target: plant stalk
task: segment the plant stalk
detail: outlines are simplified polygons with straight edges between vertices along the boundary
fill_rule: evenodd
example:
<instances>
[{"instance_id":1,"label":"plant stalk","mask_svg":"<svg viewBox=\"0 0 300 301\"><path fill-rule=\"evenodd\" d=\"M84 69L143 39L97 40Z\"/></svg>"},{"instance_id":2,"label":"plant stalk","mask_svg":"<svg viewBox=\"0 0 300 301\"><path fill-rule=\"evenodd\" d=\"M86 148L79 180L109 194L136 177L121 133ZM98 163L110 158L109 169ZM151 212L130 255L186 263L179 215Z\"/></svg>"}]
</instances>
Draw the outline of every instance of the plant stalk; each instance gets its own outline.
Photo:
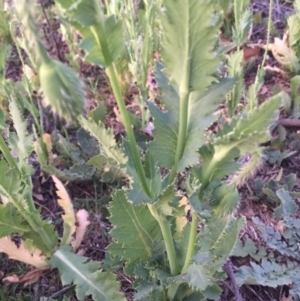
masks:
<instances>
[{"instance_id":1,"label":"plant stalk","mask_svg":"<svg viewBox=\"0 0 300 301\"><path fill-rule=\"evenodd\" d=\"M11 168L15 168L16 170L20 172L19 168L15 160L11 154L9 149L2 136L1 134L0 137L0 150L2 151L3 155L7 161Z\"/></svg>"},{"instance_id":2,"label":"plant stalk","mask_svg":"<svg viewBox=\"0 0 300 301\"><path fill-rule=\"evenodd\" d=\"M184 150L186 139L187 132L188 118L189 95L189 92L185 91L181 93L180 98L180 114L179 127L179 131L177 145L175 155L174 164L171 170L169 177L169 184L171 184L175 179L177 172L178 167L178 163L182 156Z\"/></svg>"},{"instance_id":3,"label":"plant stalk","mask_svg":"<svg viewBox=\"0 0 300 301\"><path fill-rule=\"evenodd\" d=\"M148 186L145 173L140 156L134 134L131 124L130 120L129 115L126 108L119 85L114 65L113 60L110 53L104 31L101 25L96 28L92 25L91 30L98 44L101 48L105 58L107 65L106 71L109 78L116 101L120 112L123 124L125 128L130 145L131 150L133 157L134 164L140 180L141 185L145 193L151 198L151 192Z\"/></svg>"},{"instance_id":4,"label":"plant stalk","mask_svg":"<svg viewBox=\"0 0 300 301\"><path fill-rule=\"evenodd\" d=\"M192 257L194 254L195 247L197 235L198 222L199 220L197 215L195 211L193 211L192 214L192 220L190 233L189 240L188 248L184 265L181 271L181 274L185 273L190 263L190 261Z\"/></svg>"},{"instance_id":5,"label":"plant stalk","mask_svg":"<svg viewBox=\"0 0 300 301\"><path fill-rule=\"evenodd\" d=\"M124 102L118 82L114 66L112 63L107 69L107 74L110 80L112 87L120 112L123 124L125 128L130 145L132 154L133 156L134 164L140 179L141 185L145 193L151 198L151 192L149 189L146 178L140 155L138 149L133 130L131 124L129 116Z\"/></svg>"},{"instance_id":6,"label":"plant stalk","mask_svg":"<svg viewBox=\"0 0 300 301\"><path fill-rule=\"evenodd\" d=\"M53 249L52 245L51 240L43 227L40 226L38 221L37 221L32 217L32 213L37 209L33 208L33 209L30 208L26 210L24 208L11 194L9 198L13 204L35 232L40 236L45 245L49 251L50 254L52 254L54 250Z\"/></svg>"},{"instance_id":7,"label":"plant stalk","mask_svg":"<svg viewBox=\"0 0 300 301\"><path fill-rule=\"evenodd\" d=\"M171 275L177 275L179 272L179 270L177 262L175 249L174 242L171 231L170 227L170 223L163 217L160 215L154 205L148 203L148 207L151 213L155 219L156 219L160 226L164 240L167 254L170 266L170 271Z\"/></svg>"}]
</instances>

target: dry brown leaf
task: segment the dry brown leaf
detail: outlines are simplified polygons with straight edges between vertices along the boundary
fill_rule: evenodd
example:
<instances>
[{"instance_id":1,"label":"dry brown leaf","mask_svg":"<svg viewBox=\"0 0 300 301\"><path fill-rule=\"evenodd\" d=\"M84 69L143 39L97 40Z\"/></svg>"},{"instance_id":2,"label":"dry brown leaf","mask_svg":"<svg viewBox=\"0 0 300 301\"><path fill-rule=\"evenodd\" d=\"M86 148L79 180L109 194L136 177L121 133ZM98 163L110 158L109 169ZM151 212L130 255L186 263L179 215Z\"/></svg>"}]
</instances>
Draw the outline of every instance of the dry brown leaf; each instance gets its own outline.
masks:
<instances>
[{"instance_id":1,"label":"dry brown leaf","mask_svg":"<svg viewBox=\"0 0 300 301\"><path fill-rule=\"evenodd\" d=\"M34 269L30 271L23 275L17 276L19 275L14 274L6 277L2 280L3 282L16 283L23 283L25 287L26 286L32 284L38 281L43 273L44 271L49 269L47 266L46 268L42 268Z\"/></svg>"},{"instance_id":2,"label":"dry brown leaf","mask_svg":"<svg viewBox=\"0 0 300 301\"><path fill-rule=\"evenodd\" d=\"M88 219L89 216L87 211L83 209L81 209L76 213L76 217L77 225L75 232L76 234L76 238L71 242L74 252L76 252L82 241L87 228L90 224L89 220Z\"/></svg>"},{"instance_id":3,"label":"dry brown leaf","mask_svg":"<svg viewBox=\"0 0 300 301\"><path fill-rule=\"evenodd\" d=\"M40 154L44 154L42 155L45 156L47 155L47 159L49 164L52 164L53 160L52 146L51 135L47 133L46 133L42 135L42 140L46 146L47 152L47 154L46 155L39 142L40 141L35 141L34 144L34 148L36 153Z\"/></svg>"},{"instance_id":4,"label":"dry brown leaf","mask_svg":"<svg viewBox=\"0 0 300 301\"><path fill-rule=\"evenodd\" d=\"M45 133L45 135L44 133L42 137L44 144L45 142L48 153L49 155L52 151L52 144L51 135L47 133Z\"/></svg>"},{"instance_id":5,"label":"dry brown leaf","mask_svg":"<svg viewBox=\"0 0 300 301\"><path fill-rule=\"evenodd\" d=\"M180 217L176 217L176 225L175 238L179 238L185 226L188 222L187 218L184 216L178 216Z\"/></svg>"},{"instance_id":6,"label":"dry brown leaf","mask_svg":"<svg viewBox=\"0 0 300 301\"><path fill-rule=\"evenodd\" d=\"M245 47L243 48L243 52L244 60L245 62L251 59L252 58L253 58L257 59L260 53L261 47L257 45L252 46L254 47L249 46L251 47Z\"/></svg>"},{"instance_id":7,"label":"dry brown leaf","mask_svg":"<svg viewBox=\"0 0 300 301\"><path fill-rule=\"evenodd\" d=\"M269 91L268 87L264 85L261 89L259 93L259 95L263 95L267 94L268 90Z\"/></svg>"},{"instance_id":8,"label":"dry brown leaf","mask_svg":"<svg viewBox=\"0 0 300 301\"><path fill-rule=\"evenodd\" d=\"M40 268L40 267L44 267L48 266L47 261L46 263L46 258L39 249L31 250L27 249L22 241L19 247L17 247L15 243L11 240L11 238L7 236L0 239L0 252L6 253L9 257L11 259L17 260Z\"/></svg>"},{"instance_id":9,"label":"dry brown leaf","mask_svg":"<svg viewBox=\"0 0 300 301\"><path fill-rule=\"evenodd\" d=\"M76 228L75 227L75 213L74 211L72 202L64 186L60 180L54 176L51 177L54 182L57 190L56 193L58 196L58 202L59 206L63 209L65 214L61 215L64 222L64 227L63 236L61 241L63 245L70 244L72 240L72 236L74 233Z\"/></svg>"},{"instance_id":10,"label":"dry brown leaf","mask_svg":"<svg viewBox=\"0 0 300 301\"><path fill-rule=\"evenodd\" d=\"M284 233L286 230L286 226L284 225L284 221L281 220L277 222L274 228L276 228L274 229L282 234L284 234Z\"/></svg>"},{"instance_id":11,"label":"dry brown leaf","mask_svg":"<svg viewBox=\"0 0 300 301\"><path fill-rule=\"evenodd\" d=\"M185 215L183 216L177 216L175 222L176 227L175 236L177 238L179 238L181 234L183 229L188 222L186 215L190 209L190 205L188 204L188 200L184 195L179 202L179 207L183 207L184 205L184 209Z\"/></svg>"},{"instance_id":12,"label":"dry brown leaf","mask_svg":"<svg viewBox=\"0 0 300 301\"><path fill-rule=\"evenodd\" d=\"M288 74L283 70L275 66L273 67L268 65L264 67L265 70L271 72L278 73L284 78L288 78Z\"/></svg>"},{"instance_id":13,"label":"dry brown leaf","mask_svg":"<svg viewBox=\"0 0 300 301\"><path fill-rule=\"evenodd\" d=\"M20 281L20 277L18 275L14 274L9 276L8 276L2 279L4 280L1 281L5 282L14 283L19 283Z\"/></svg>"},{"instance_id":14,"label":"dry brown leaf","mask_svg":"<svg viewBox=\"0 0 300 301\"><path fill-rule=\"evenodd\" d=\"M185 214L187 214L190 209L191 209L189 203L188 204L188 199L184 196L179 202L179 207L185 206Z\"/></svg>"}]
</instances>

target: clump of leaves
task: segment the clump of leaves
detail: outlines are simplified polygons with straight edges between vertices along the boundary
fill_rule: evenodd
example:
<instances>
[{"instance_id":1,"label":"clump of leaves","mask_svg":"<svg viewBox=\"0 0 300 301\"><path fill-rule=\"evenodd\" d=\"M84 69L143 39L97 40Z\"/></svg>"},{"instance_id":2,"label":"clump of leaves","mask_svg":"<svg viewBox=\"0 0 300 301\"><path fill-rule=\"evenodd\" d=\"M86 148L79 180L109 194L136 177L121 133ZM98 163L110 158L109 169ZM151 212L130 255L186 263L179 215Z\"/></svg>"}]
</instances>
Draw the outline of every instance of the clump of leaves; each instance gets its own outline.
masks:
<instances>
[{"instance_id":1,"label":"clump of leaves","mask_svg":"<svg viewBox=\"0 0 300 301\"><path fill-rule=\"evenodd\" d=\"M275 37L274 42L265 46L265 48L271 51L275 59L285 68L292 74L298 74L300 70L300 64L299 60L300 54L300 33L299 29L300 21L300 4L299 0L295 0L294 5L295 13L287 19L288 27L282 39Z\"/></svg>"},{"instance_id":2,"label":"clump of leaves","mask_svg":"<svg viewBox=\"0 0 300 301\"><path fill-rule=\"evenodd\" d=\"M39 74L42 88L59 114L70 121L77 118L83 129L99 141L99 152L94 158L94 166L103 166L103 162L109 162L109 167L122 172L128 179L128 185L114 193L110 207L113 241L108 248L109 256L117 258L123 262L125 274L135 277L136 300L218 300L222 291L217 282L227 277L222 267L234 250L239 232L246 221L242 218L237 218L234 213L240 201L236 186L239 180L226 184L224 179L237 172L242 178L255 167L242 168L237 159L249 153L256 158L262 151L261 145L270 139L268 125L277 117L274 113L280 105L280 99L275 97L258 106L255 92L261 82L261 77L254 85L247 109L223 124L217 133L208 136L205 131L218 119L213 113L236 82L235 78L221 78L216 75L222 58L216 48L219 33L220 17L214 2L207 0L164 0L159 4L162 35L161 63L155 65L155 78L158 87L157 102L149 100L145 103L154 121L153 139L141 150L136 141L129 114L126 109L119 84L116 64L124 46L121 20L108 12L106 16L98 0L82 1L57 0L66 19L82 36L80 46L85 50L85 61L105 68L111 84L126 134L120 142L116 142L112 133L102 121L80 116L82 93L74 81L64 82L73 72L48 58L42 49L40 41L34 38L33 25L25 6L30 8L30 0L22 0L24 23L28 25L28 37L32 37L39 62L45 68ZM62 244L57 247L57 238L50 251L45 251L49 264L60 271L63 284L75 283L77 297L81 300L90 295L96 300L126 300L118 291L118 283L112 273L99 270L100 263L90 262L73 252L69 246ZM189 176L185 182L185 194L175 193L176 184L179 178L178 174L189 170ZM47 77L52 77L54 73L59 74L53 92L45 86ZM64 94L73 88L75 94ZM68 101L74 101L74 106L69 105ZM202 226L198 232L199 220ZM186 218L189 211L191 219Z\"/></svg>"},{"instance_id":3,"label":"clump of leaves","mask_svg":"<svg viewBox=\"0 0 300 301\"><path fill-rule=\"evenodd\" d=\"M276 287L285 285L289 287L290 295L295 298L299 296L300 292L299 287L300 282L298 260L299 262L299 245L298 247L300 225L298 216L299 207L293 199L290 192L286 189L291 189L292 184L296 179L295 175L290 175L286 180L287 184L282 188L278 189L276 193L267 188L263 189L265 193L281 203L274 211L274 217L278 219L277 226L266 225L260 221L256 216L253 220L261 232L263 238L266 245L265 247L259 247L255 246L254 242L248 238L244 244L240 243L233 253L236 256L244 257L248 255L254 258L257 262L251 262L249 266L241 266L238 270L235 276L238 284L241 285L246 284L267 286L276 288Z\"/></svg>"}]
</instances>

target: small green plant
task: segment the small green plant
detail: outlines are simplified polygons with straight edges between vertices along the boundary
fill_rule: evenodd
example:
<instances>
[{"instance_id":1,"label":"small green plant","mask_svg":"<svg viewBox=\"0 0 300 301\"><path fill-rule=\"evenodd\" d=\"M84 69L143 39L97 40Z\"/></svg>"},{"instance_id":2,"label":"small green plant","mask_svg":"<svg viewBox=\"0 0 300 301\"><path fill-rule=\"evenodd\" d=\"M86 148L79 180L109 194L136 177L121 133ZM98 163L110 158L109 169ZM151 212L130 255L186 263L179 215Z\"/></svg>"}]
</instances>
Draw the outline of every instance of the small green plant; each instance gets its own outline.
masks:
<instances>
[{"instance_id":1,"label":"small green plant","mask_svg":"<svg viewBox=\"0 0 300 301\"><path fill-rule=\"evenodd\" d=\"M282 188L276 190L277 183L270 183L258 194L264 193L274 203L279 204L274 211L274 216L278 222L274 226L264 224L257 216L253 220L261 234L264 240L265 246L258 245L248 238L243 242L239 241L232 255L243 257L250 255L255 261L250 263L250 266L242 265L237 271L235 275L238 286L245 284L265 286L275 288L281 286L287 286L289 289L289 294L294 300L298 300L300 294L299 285L300 284L298 263L299 259L299 219L296 217L299 207L293 199L292 194L299 198L299 193L291 192L296 180L296 175L290 175L285 179L285 183Z\"/></svg>"},{"instance_id":2,"label":"small green plant","mask_svg":"<svg viewBox=\"0 0 300 301\"><path fill-rule=\"evenodd\" d=\"M86 62L104 67L112 87L126 135L117 143L111 131L102 121L81 116L84 106L83 85L75 72L60 62L50 59L34 31L31 0L18 1L18 10L22 21L26 26L25 35L30 41L37 58L37 68L42 90L57 113L70 122L77 122L99 142L99 154L93 157L94 166L103 168L103 162L109 162L109 166L129 179L128 185L114 193L110 207L110 220L113 226L111 233L113 241L108 247L108 258L103 266L109 266L109 257L123 263L125 274L134 277L135 300L218 300L222 291L217 282L227 277L221 267L233 253L240 231L245 223L245 219L235 217L234 213L239 203L239 196L235 185L253 169L262 151L261 144L269 140L268 125L277 117L274 113L280 105L280 97L274 97L258 106L255 92L261 82L259 75L250 96L247 109L223 124L215 134L208 134L207 130L217 118L213 114L227 93L233 89L236 79L231 77L221 78L218 71L221 60L217 47L221 19L213 1L205 0L170 0L158 1L160 27L162 31L161 52L162 61L155 64L154 71L158 89L155 101L145 101L154 123L153 137L143 150L139 149L129 115L126 109L119 83L116 65L124 47L122 21L109 10L110 6L106 3L107 16L97 0L83 1L57 0L65 19L83 36L79 46L85 51ZM40 215L34 215L39 224L34 229L42 239L44 245L38 246L46 257L45 262L60 272L63 284L75 284L77 297L81 300L90 295L95 300L125 300L125 296L118 291L119 284L112 272L99 270L100 265L74 253L70 246L70 237L75 221L64 223L68 236L63 236L59 245L51 224L44 225ZM9 174L18 167L17 161L8 155L9 150L3 140L2 150L10 166L3 181L11 178ZM13 204L23 216L15 222L18 226L25 221L31 222L29 211L23 209L17 201ZM179 175L184 171L186 175L184 193L175 192ZM254 155L248 166L242 168L237 159L246 154ZM21 185L26 191L26 196L30 196L29 171L25 183ZM223 180L232 174L236 174L235 181L227 183ZM139 82L141 92L146 91L144 76ZM23 172L13 177L23 181ZM14 193L21 195L21 189L13 189ZM22 147L21 143L14 145L16 149ZM231 107L232 116L236 102ZM9 210L3 205L2 210ZM189 211L191 218L186 217Z\"/></svg>"},{"instance_id":3,"label":"small green plant","mask_svg":"<svg viewBox=\"0 0 300 301\"><path fill-rule=\"evenodd\" d=\"M239 50L247 40L249 35L252 29L252 13L249 8L249 4L250 4L249 0L244 0L224 1L220 0L216 2L222 11L223 17L223 24L224 32L227 38L232 38L233 43Z\"/></svg>"}]
</instances>

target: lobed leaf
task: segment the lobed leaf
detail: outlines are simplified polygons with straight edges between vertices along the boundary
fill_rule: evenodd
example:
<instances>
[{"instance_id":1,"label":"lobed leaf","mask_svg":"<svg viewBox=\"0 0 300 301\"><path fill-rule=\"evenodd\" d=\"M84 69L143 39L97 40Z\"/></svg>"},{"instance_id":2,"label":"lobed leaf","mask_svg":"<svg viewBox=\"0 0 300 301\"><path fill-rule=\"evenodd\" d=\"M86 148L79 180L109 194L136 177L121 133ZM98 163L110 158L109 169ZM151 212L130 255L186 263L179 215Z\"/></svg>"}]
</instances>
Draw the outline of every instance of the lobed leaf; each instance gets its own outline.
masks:
<instances>
[{"instance_id":1,"label":"lobed leaf","mask_svg":"<svg viewBox=\"0 0 300 301\"><path fill-rule=\"evenodd\" d=\"M63 222L64 220L63 227L63 236L61 240L61 245L71 244L70 243L72 239L72 236L75 231L75 215L73 205L71 200L65 188L61 182L54 176L51 177L54 182L57 190L56 193L58 196L58 203L60 207L64 210L64 214L62 216Z\"/></svg>"},{"instance_id":2,"label":"lobed leaf","mask_svg":"<svg viewBox=\"0 0 300 301\"><path fill-rule=\"evenodd\" d=\"M133 205L129 203L126 197L125 191L119 190L114 195L109 209L111 216L109 219L114 226L110 234L113 238L115 242L108 246L108 250L114 255L119 256L126 260L127 271L131 275L133 271L127 270L135 267L138 263L148 261L153 255L153 249L154 243L162 239L160 229L158 224L149 211L148 207L145 205Z\"/></svg>"},{"instance_id":3,"label":"lobed leaf","mask_svg":"<svg viewBox=\"0 0 300 301\"><path fill-rule=\"evenodd\" d=\"M82 301L91 294L94 301L126 301L125 297L119 291L120 286L114 274L110 272L99 271L100 263L92 261L87 262L88 258L74 254L69 247L63 246L54 253L52 257L48 262L54 268L58 268L60 273L63 285L72 284L76 284L76 294L78 299Z\"/></svg>"},{"instance_id":4,"label":"lobed leaf","mask_svg":"<svg viewBox=\"0 0 300 301\"><path fill-rule=\"evenodd\" d=\"M14 97L11 97L9 107L15 130L17 135L17 138L14 142L12 139L8 139L10 140L11 147L17 155L20 162L21 161L24 165L23 161L27 159L31 153L33 149L32 144L33 146L33 140L32 135L29 135L27 129L27 123L24 119Z\"/></svg>"},{"instance_id":5,"label":"lobed leaf","mask_svg":"<svg viewBox=\"0 0 300 301\"><path fill-rule=\"evenodd\" d=\"M192 288L199 291L203 291L204 290L209 286L213 284L211 280L210 272L206 266L204 265L200 265L193 263L188 267L188 268L186 272L185 273L178 276L173 277L173 281L180 283L186 283Z\"/></svg>"},{"instance_id":6,"label":"lobed leaf","mask_svg":"<svg viewBox=\"0 0 300 301\"><path fill-rule=\"evenodd\" d=\"M125 164L126 163L126 159L124 155L118 147L113 134L110 130L105 130L105 126L101 121L97 124L91 119L88 120L84 118L79 118L79 121L81 125L84 129L90 133L98 140L100 145L100 149L102 149L106 156L112 159L117 163L121 165Z\"/></svg>"},{"instance_id":7,"label":"lobed leaf","mask_svg":"<svg viewBox=\"0 0 300 301\"><path fill-rule=\"evenodd\" d=\"M5 205L0 205L0 238L10 235L15 233L22 234L31 230L30 226L25 222L23 217L11 203L9 203Z\"/></svg>"},{"instance_id":8,"label":"lobed leaf","mask_svg":"<svg viewBox=\"0 0 300 301\"><path fill-rule=\"evenodd\" d=\"M240 101L242 96L243 88L243 81L244 77L243 70L243 50L242 50L232 53L228 58L228 76L237 78L236 84L234 86L232 90L226 98L227 98L227 106L230 118L231 117L232 117L236 108L237 105Z\"/></svg>"},{"instance_id":9,"label":"lobed leaf","mask_svg":"<svg viewBox=\"0 0 300 301\"><path fill-rule=\"evenodd\" d=\"M162 166L170 168L174 165L176 147L178 142L179 120L179 96L176 88L168 84L168 80L161 70L162 65L156 64L156 79L162 95L159 97L167 111L162 110L157 106L151 102L146 102L151 114L154 118L154 126L153 135L155 140L149 143L148 147L155 160ZM205 143L204 130L208 127L215 121L216 117L211 114L217 107L224 96L232 87L234 83L234 79L225 79L201 92L195 92L190 95L189 104L189 118L186 141L182 157L178 165L178 170L182 171L188 166L192 166L198 162L197 150Z\"/></svg>"},{"instance_id":10,"label":"lobed leaf","mask_svg":"<svg viewBox=\"0 0 300 301\"><path fill-rule=\"evenodd\" d=\"M166 72L170 77L171 84L175 84L179 87L183 87L189 91L195 91L202 90L209 86L215 79L211 75L215 70L220 61L213 51L219 31L219 24L213 18L215 7L214 2L207 0L188 0L184 1L176 0L164 0L165 12L162 21L165 39L163 41L162 54L162 58L166 67Z\"/></svg>"},{"instance_id":11,"label":"lobed leaf","mask_svg":"<svg viewBox=\"0 0 300 301\"><path fill-rule=\"evenodd\" d=\"M32 265L39 268L41 267L45 267L48 265L45 257L40 250L36 249L29 248L25 245L23 241L22 240L19 246L18 246L12 240L10 237L3 237L1 238L0 239L0 252L3 252L8 255L9 258L12 259Z\"/></svg>"},{"instance_id":12,"label":"lobed leaf","mask_svg":"<svg viewBox=\"0 0 300 301\"><path fill-rule=\"evenodd\" d=\"M115 16L104 17L99 4L96 0L83 1L85 0L80 0L75 3L71 3L70 1L62 0L56 0L64 9L73 26L79 31L83 38L80 45L86 52L86 56L85 60L90 63L106 67L113 61L115 61L122 51L124 47L122 28L122 24L120 20L116 20ZM107 46L106 50L103 45Z\"/></svg>"}]
</instances>

